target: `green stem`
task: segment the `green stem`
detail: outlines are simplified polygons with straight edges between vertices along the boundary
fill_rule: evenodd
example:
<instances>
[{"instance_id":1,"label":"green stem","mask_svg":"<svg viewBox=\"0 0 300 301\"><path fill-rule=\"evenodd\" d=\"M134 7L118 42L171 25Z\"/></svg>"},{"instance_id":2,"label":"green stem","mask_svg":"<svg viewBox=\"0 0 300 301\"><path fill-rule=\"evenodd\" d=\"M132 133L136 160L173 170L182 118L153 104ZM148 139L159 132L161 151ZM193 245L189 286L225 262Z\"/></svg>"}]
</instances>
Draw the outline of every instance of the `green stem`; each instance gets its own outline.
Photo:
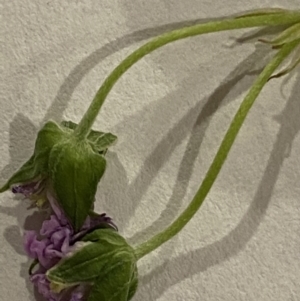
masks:
<instances>
[{"instance_id":1,"label":"green stem","mask_svg":"<svg viewBox=\"0 0 300 301\"><path fill-rule=\"evenodd\" d=\"M189 205L184 211L171 225L161 232L156 235L146 242L138 246L135 250L137 258L139 259L154 250L180 232L183 228L190 220L198 210L202 204L205 198L217 177L224 163L238 133L249 111L260 92L273 73L282 62L292 51L300 43L300 39L285 45L278 52L258 77L243 101L232 122L208 171L200 187L195 196Z\"/></svg>"},{"instance_id":2,"label":"green stem","mask_svg":"<svg viewBox=\"0 0 300 301\"><path fill-rule=\"evenodd\" d=\"M263 14L264 15L245 16L240 18L236 18L196 25L172 31L161 35L153 39L135 51L122 61L112 72L107 78L97 92L91 104L79 124L74 133L79 139L86 137L90 130L98 114L101 107L110 91L119 78L134 64L146 55L163 46L174 41L197 35L221 31L252 27L273 26L296 23L300 21L300 11L291 12L287 10L287 12Z\"/></svg>"}]
</instances>

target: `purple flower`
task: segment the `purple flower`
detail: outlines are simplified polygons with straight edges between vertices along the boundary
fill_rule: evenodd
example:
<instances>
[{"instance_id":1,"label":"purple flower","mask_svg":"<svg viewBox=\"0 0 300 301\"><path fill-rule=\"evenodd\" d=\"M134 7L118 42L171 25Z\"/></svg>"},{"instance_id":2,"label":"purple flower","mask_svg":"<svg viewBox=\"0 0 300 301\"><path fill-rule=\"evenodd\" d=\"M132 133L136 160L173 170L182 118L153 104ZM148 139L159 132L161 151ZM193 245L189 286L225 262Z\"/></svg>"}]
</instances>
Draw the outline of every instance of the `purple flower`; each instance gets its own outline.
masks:
<instances>
[{"instance_id":1,"label":"purple flower","mask_svg":"<svg viewBox=\"0 0 300 301\"><path fill-rule=\"evenodd\" d=\"M44 221L40 230L39 233L32 231L26 231L24 238L24 248L29 257L36 260L39 264L38 270L31 275L30 279L37 288L40 294L42 294L48 301L60 301L64 300L73 301L81 301L84 297L84 290L82 286L78 286L72 289L72 291L66 294L70 289L65 289L58 293L51 291L50 283L46 276L47 271L58 263L61 259L77 250L81 246L79 240L87 233L98 227L110 227L117 230L117 228L110 218L104 213L100 215L88 216L80 231L76 232L74 230L63 213L54 197L48 192L46 195L53 211L50 218Z\"/></svg>"}]
</instances>

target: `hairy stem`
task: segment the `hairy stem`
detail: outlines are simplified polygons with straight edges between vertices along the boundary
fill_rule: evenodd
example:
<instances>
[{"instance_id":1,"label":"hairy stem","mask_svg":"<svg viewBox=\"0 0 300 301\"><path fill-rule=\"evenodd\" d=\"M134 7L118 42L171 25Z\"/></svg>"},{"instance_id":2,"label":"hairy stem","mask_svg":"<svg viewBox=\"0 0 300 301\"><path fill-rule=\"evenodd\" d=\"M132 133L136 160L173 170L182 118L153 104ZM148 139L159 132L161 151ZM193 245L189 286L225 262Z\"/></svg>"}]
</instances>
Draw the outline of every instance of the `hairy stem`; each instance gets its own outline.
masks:
<instances>
[{"instance_id":1,"label":"hairy stem","mask_svg":"<svg viewBox=\"0 0 300 301\"><path fill-rule=\"evenodd\" d=\"M283 46L265 68L255 81L250 90L243 101L232 122L207 173L200 187L195 196L189 205L184 211L171 225L161 232L156 235L146 242L138 246L135 250L138 260L160 246L181 231L199 209L218 175L222 167L244 121L249 111L265 84L266 84L273 73L282 62L292 51L296 46L300 44L300 39L299 39Z\"/></svg>"},{"instance_id":2,"label":"hairy stem","mask_svg":"<svg viewBox=\"0 0 300 301\"><path fill-rule=\"evenodd\" d=\"M87 136L98 114L101 107L110 91L119 78L134 64L146 55L163 46L174 41L197 35L221 31L252 27L273 26L296 23L300 21L300 11L285 11L283 12L273 13L244 16L245 17L227 19L219 21L195 25L172 31L161 35L153 39L135 51L122 61L112 72L106 79L96 94L91 104L74 132L74 135L81 139Z\"/></svg>"}]
</instances>

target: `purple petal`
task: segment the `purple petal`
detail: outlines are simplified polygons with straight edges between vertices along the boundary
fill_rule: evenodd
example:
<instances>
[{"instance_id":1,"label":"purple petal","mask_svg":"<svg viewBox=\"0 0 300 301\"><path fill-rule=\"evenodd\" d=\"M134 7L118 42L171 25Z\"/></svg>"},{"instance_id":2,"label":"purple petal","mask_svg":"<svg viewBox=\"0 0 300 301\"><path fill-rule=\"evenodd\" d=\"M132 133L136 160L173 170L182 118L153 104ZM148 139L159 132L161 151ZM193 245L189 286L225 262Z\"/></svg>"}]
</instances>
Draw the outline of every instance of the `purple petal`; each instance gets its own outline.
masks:
<instances>
[{"instance_id":1,"label":"purple petal","mask_svg":"<svg viewBox=\"0 0 300 301\"><path fill-rule=\"evenodd\" d=\"M40 234L44 236L49 236L53 234L56 230L61 228L61 223L60 225L59 221L56 216L52 215L51 215L49 220L45 220L42 225L42 227L40 231Z\"/></svg>"},{"instance_id":2,"label":"purple petal","mask_svg":"<svg viewBox=\"0 0 300 301\"><path fill-rule=\"evenodd\" d=\"M50 290L50 283L46 278L45 274L41 273L37 274L35 274L30 277L30 281L31 280L33 284L35 284L38 289L39 293L40 293L44 296L48 295L48 294Z\"/></svg>"},{"instance_id":3,"label":"purple petal","mask_svg":"<svg viewBox=\"0 0 300 301\"><path fill-rule=\"evenodd\" d=\"M61 250L63 254L66 254L68 251L70 247L71 236L67 236L64 241L61 247Z\"/></svg>"},{"instance_id":4,"label":"purple petal","mask_svg":"<svg viewBox=\"0 0 300 301\"><path fill-rule=\"evenodd\" d=\"M24 248L29 257L36 259L38 259L40 263L44 266L48 266L48 259L46 258L44 253L45 249L49 244L50 243L46 240L48 239L38 240L37 238L37 234L33 231L29 231L25 233L24 246Z\"/></svg>"},{"instance_id":5,"label":"purple petal","mask_svg":"<svg viewBox=\"0 0 300 301\"><path fill-rule=\"evenodd\" d=\"M52 234L50 239L53 244L54 244L55 248L60 249L62 245L65 240L65 239L70 237L70 230L66 228L62 228Z\"/></svg>"},{"instance_id":6,"label":"purple petal","mask_svg":"<svg viewBox=\"0 0 300 301\"><path fill-rule=\"evenodd\" d=\"M12 187L12 192L16 194L22 194L26 197L30 197L33 194L38 194L42 192L45 186L45 181L43 180L37 180L39 181L34 181L29 183L18 185Z\"/></svg>"},{"instance_id":7,"label":"purple petal","mask_svg":"<svg viewBox=\"0 0 300 301\"><path fill-rule=\"evenodd\" d=\"M46 277L44 273L39 273L31 276L30 279L32 282L37 288L39 293L45 297L49 301L59 301L59 297L58 295L53 293L50 289L50 283L48 279Z\"/></svg>"},{"instance_id":8,"label":"purple petal","mask_svg":"<svg viewBox=\"0 0 300 301\"><path fill-rule=\"evenodd\" d=\"M55 249L54 250L54 245L52 244L50 245L48 245L45 249L45 253L44 251L45 257L47 257L49 259L53 259L57 258L58 260L63 257L63 253Z\"/></svg>"},{"instance_id":9,"label":"purple petal","mask_svg":"<svg viewBox=\"0 0 300 301\"><path fill-rule=\"evenodd\" d=\"M35 234L29 232L27 241L25 243L25 250L30 257L36 259L38 259L39 263L46 268L50 266L51 266L51 262L49 260L53 258L48 258L46 254L45 255L45 251L49 244L49 242L47 239L39 240L37 239Z\"/></svg>"},{"instance_id":10,"label":"purple petal","mask_svg":"<svg viewBox=\"0 0 300 301\"><path fill-rule=\"evenodd\" d=\"M21 185L14 186L12 189L12 192L16 194L18 193L22 194L27 197L34 193L36 189L37 182L32 182L32 183Z\"/></svg>"},{"instance_id":11,"label":"purple petal","mask_svg":"<svg viewBox=\"0 0 300 301\"><path fill-rule=\"evenodd\" d=\"M32 246L36 243L37 239L37 235L36 235L35 231L26 231L24 235L24 239L23 243L25 251L29 257L34 258L32 259L37 259L37 256L35 251L33 247Z\"/></svg>"},{"instance_id":12,"label":"purple petal","mask_svg":"<svg viewBox=\"0 0 300 301\"><path fill-rule=\"evenodd\" d=\"M63 253L65 254L68 250L70 244L71 236L72 231L70 229L66 228L62 228L62 229L54 233L53 234L50 239L53 244L55 249L59 250Z\"/></svg>"}]
</instances>

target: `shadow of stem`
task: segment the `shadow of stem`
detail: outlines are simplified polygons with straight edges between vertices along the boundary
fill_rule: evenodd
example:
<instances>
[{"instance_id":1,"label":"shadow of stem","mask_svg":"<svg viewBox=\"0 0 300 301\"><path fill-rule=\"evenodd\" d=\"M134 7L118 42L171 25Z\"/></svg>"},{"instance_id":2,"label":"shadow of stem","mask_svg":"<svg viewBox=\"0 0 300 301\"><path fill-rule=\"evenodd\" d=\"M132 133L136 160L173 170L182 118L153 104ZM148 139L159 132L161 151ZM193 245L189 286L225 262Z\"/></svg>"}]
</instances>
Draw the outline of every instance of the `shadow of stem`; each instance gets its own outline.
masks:
<instances>
[{"instance_id":1,"label":"shadow of stem","mask_svg":"<svg viewBox=\"0 0 300 301\"><path fill-rule=\"evenodd\" d=\"M218 264L236 255L243 249L254 234L263 219L271 199L272 193L276 183L283 162L287 155L296 136L300 129L300 122L294 122L291 127L291 122L298 120L300 109L299 97L300 89L300 85L295 85L291 95L282 113L276 118L281 125L272 151L268 161L267 166L253 200L248 210L235 229L222 239L205 247L190 252L169 260L145 276L141 280L141 288L136 297L137 301L143 294L144 290L151 291L151 301L155 300L161 296L165 291L177 283L198 273L205 271L210 267ZM298 75L297 82L300 82L300 75ZM151 287L155 287L155 290L150 290Z\"/></svg>"},{"instance_id":2,"label":"shadow of stem","mask_svg":"<svg viewBox=\"0 0 300 301\"><path fill-rule=\"evenodd\" d=\"M251 80L241 82L246 75L251 75L259 73L259 71L250 71L252 66L259 61L260 65L264 65L262 59L266 56L267 52L265 47L258 47L255 52L250 55L229 74L226 79L209 97L201 111L195 119L195 116L199 110L199 105L203 102L201 101L186 114L157 146L151 154L146 160L143 169L150 169L147 165L151 165L157 158L162 149L165 149L172 136L175 136L177 146L190 132L186 131L184 136L178 135L182 127L183 128L189 129L188 123L195 120L185 152L181 161L174 190L165 210L161 214L159 218L150 226L135 235L129 239L132 243L138 243L148 238L155 233L158 229L162 229L172 222L174 218L178 213L181 207L182 201L187 191L188 185L193 172L193 166L196 159L206 131L209 125L210 119L220 106L226 104L225 100L235 86L239 84L239 88L235 93L231 93L231 99L235 99L251 86ZM144 182L149 183L151 179L149 178ZM136 190L136 180L133 185Z\"/></svg>"}]
</instances>

